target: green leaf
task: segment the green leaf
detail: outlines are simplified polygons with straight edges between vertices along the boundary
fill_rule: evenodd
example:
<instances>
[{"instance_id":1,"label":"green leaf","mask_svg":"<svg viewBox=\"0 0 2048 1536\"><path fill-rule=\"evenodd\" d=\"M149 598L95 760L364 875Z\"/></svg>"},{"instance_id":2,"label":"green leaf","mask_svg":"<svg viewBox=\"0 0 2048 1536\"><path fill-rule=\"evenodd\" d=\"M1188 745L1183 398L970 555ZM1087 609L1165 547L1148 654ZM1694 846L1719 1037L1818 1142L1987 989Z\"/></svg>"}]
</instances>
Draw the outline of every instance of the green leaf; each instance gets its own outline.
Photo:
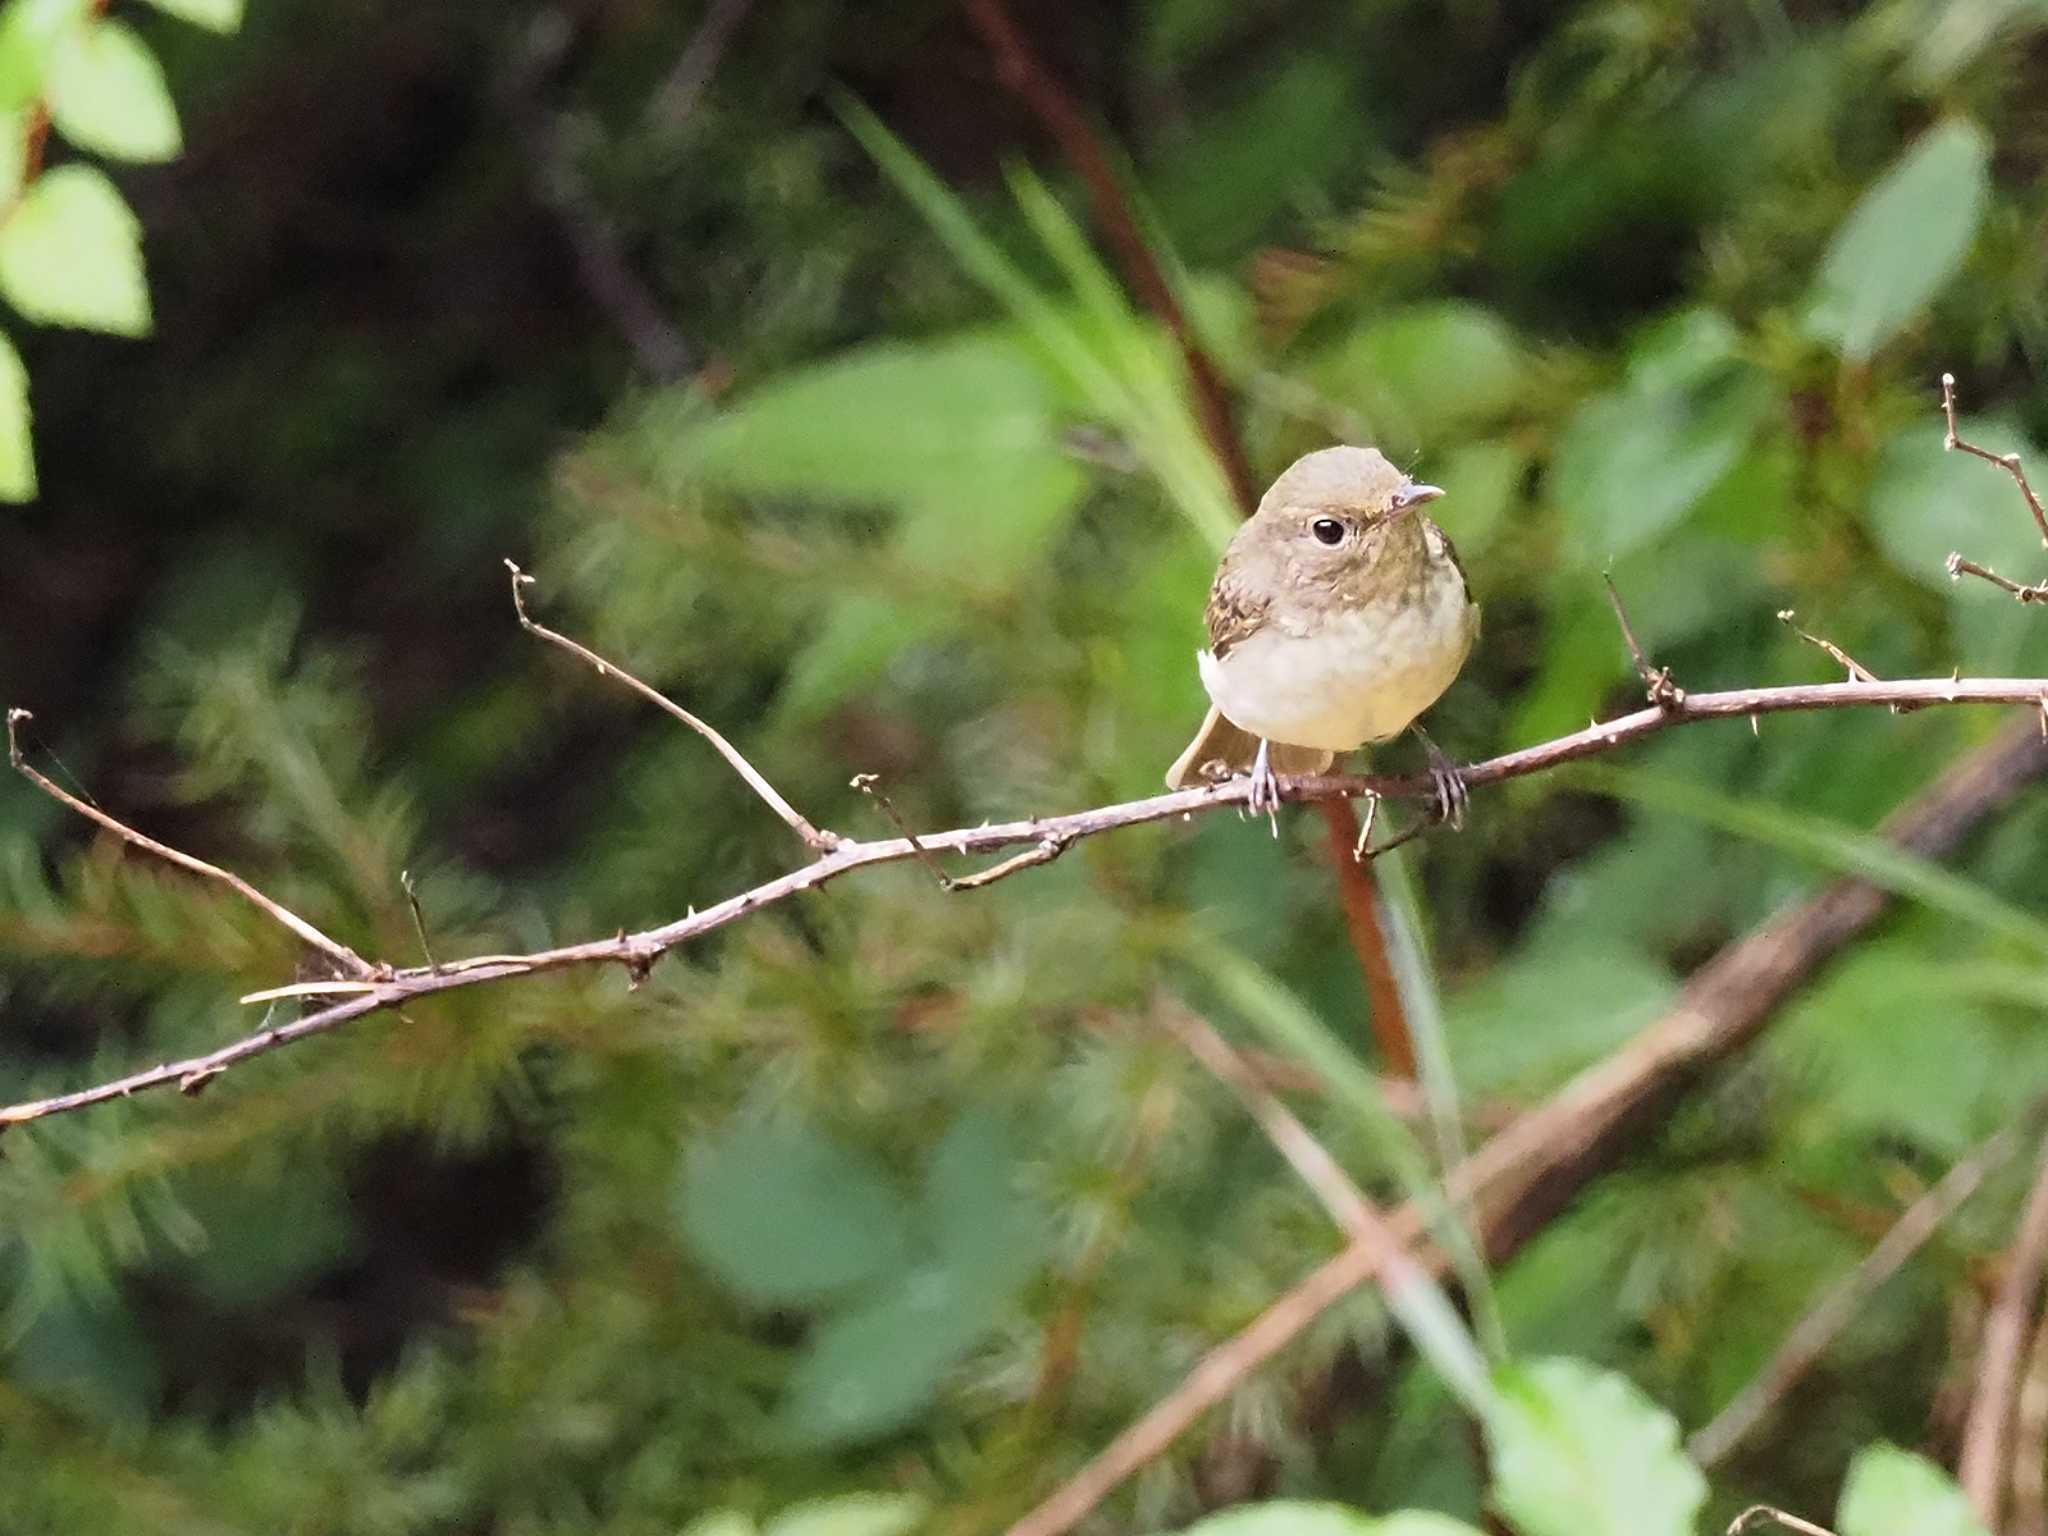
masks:
<instances>
[{"instance_id":1,"label":"green leaf","mask_svg":"<svg viewBox=\"0 0 2048 1536\"><path fill-rule=\"evenodd\" d=\"M1621 936L1604 929L1587 933L1579 922L1570 920L1529 943L1454 996L1449 1009L1451 1033L1471 1093L1546 1092L1637 1033L1666 1007L1676 986L1669 974Z\"/></svg>"},{"instance_id":2,"label":"green leaf","mask_svg":"<svg viewBox=\"0 0 2048 1536\"><path fill-rule=\"evenodd\" d=\"M52 55L62 41L84 23L89 13L89 0L10 0L0 12L0 111L20 112L42 98Z\"/></svg>"},{"instance_id":3,"label":"green leaf","mask_svg":"<svg viewBox=\"0 0 2048 1536\"><path fill-rule=\"evenodd\" d=\"M1488 547L1497 533L1510 525L1511 515L1520 504L1530 462L1529 450L1507 439L1480 439L1452 449L1446 455L1433 458L1417 471L1418 476L1443 488L1446 494L1436 515L1466 556Z\"/></svg>"},{"instance_id":4,"label":"green leaf","mask_svg":"<svg viewBox=\"0 0 2048 1536\"><path fill-rule=\"evenodd\" d=\"M1180 1536L1480 1536L1474 1527L1451 1517L1427 1510L1411 1510L1377 1517L1338 1503L1302 1500L1276 1500L1229 1509L1207 1517L1184 1529Z\"/></svg>"},{"instance_id":5,"label":"green leaf","mask_svg":"<svg viewBox=\"0 0 2048 1536\"><path fill-rule=\"evenodd\" d=\"M776 1420L783 1433L802 1446L823 1447L868 1440L903 1427L933 1403L951 1370L995 1325L1008 1300L1008 1288L988 1285L986 1276L934 1262L911 1267L872 1297L834 1316L817 1330L789 1382Z\"/></svg>"},{"instance_id":6,"label":"green leaf","mask_svg":"<svg viewBox=\"0 0 2048 1536\"><path fill-rule=\"evenodd\" d=\"M0 334L0 500L22 503L33 499L38 491L31 439L31 411L26 370L12 341Z\"/></svg>"},{"instance_id":7,"label":"green leaf","mask_svg":"<svg viewBox=\"0 0 2048 1536\"><path fill-rule=\"evenodd\" d=\"M1852 1462L1842 1491L1837 1518L1838 1536L1987 1536L1962 1492L1944 1471L1925 1458L1885 1444L1875 1444L1860 1451Z\"/></svg>"},{"instance_id":8,"label":"green leaf","mask_svg":"<svg viewBox=\"0 0 2048 1536\"><path fill-rule=\"evenodd\" d=\"M1363 1512L1330 1501L1276 1500L1225 1510L1186 1527L1181 1536L1378 1536L1381 1524ZM1463 1532L1466 1528L1449 1521L1452 1531ZM1410 1536L1426 1536L1420 1530Z\"/></svg>"},{"instance_id":9,"label":"green leaf","mask_svg":"<svg viewBox=\"0 0 2048 1536\"><path fill-rule=\"evenodd\" d=\"M1974 583L1956 587L1944 568L1947 556L1956 551L2019 581L2037 580L2046 561L2039 535L2016 485L2002 469L1965 454L1944 451L1945 427L1931 418L1890 435L1878 456L1866 506L1870 530L1892 564L1906 576L1936 590L2010 605L2010 600ZM1959 423L1960 436L1995 453L2018 452L2030 463L2040 463L2037 448L2007 421L1972 418Z\"/></svg>"},{"instance_id":10,"label":"green leaf","mask_svg":"<svg viewBox=\"0 0 2048 1536\"><path fill-rule=\"evenodd\" d=\"M1850 361L1865 361L1910 322L1956 273L1974 241L1987 199L1990 141L1981 128L1965 119L1951 119L1925 132L1861 198L1828 246L1810 298L1806 324L1810 335L1833 344Z\"/></svg>"},{"instance_id":11,"label":"green leaf","mask_svg":"<svg viewBox=\"0 0 2048 1536\"><path fill-rule=\"evenodd\" d=\"M1016 1159L1008 1128L996 1114L969 1110L954 1122L934 1153L921 1198L921 1227L944 1266L1008 1297L1027 1279L1042 1231L1038 1210L1016 1190Z\"/></svg>"},{"instance_id":12,"label":"green leaf","mask_svg":"<svg viewBox=\"0 0 2048 1536\"><path fill-rule=\"evenodd\" d=\"M1586 763L1562 770L1572 781L1645 805L1692 817L1807 858L1839 872L1855 876L2037 952L2048 953L2048 922L1998 896L1992 891L1880 837L1811 815L1755 799L1736 799L1703 786L1609 765Z\"/></svg>"},{"instance_id":13,"label":"green leaf","mask_svg":"<svg viewBox=\"0 0 2048 1536\"><path fill-rule=\"evenodd\" d=\"M883 1174L858 1153L804 1123L741 1118L691 1146L679 1185L677 1207L683 1234L697 1257L734 1291L759 1306L791 1305L812 1302L894 1268L903 1261L907 1248L908 1206Z\"/></svg>"},{"instance_id":14,"label":"green leaf","mask_svg":"<svg viewBox=\"0 0 2048 1536\"><path fill-rule=\"evenodd\" d=\"M699 1517L683 1528L681 1536L757 1536L758 1526L747 1514L737 1510L716 1510Z\"/></svg>"},{"instance_id":15,"label":"green leaf","mask_svg":"<svg viewBox=\"0 0 2048 1536\"><path fill-rule=\"evenodd\" d=\"M1772 407L1775 395L1767 380L1740 364L1717 369L1703 384L1645 390L1633 388L1592 398L1580 407L1560 435L1547 482L1548 498L1563 509L1572 552L1583 565L1606 563L1652 541L1679 522L1742 457Z\"/></svg>"},{"instance_id":16,"label":"green leaf","mask_svg":"<svg viewBox=\"0 0 2048 1536\"><path fill-rule=\"evenodd\" d=\"M2020 1116L2048 1071L2048 1036L2031 1021L2025 1027L1967 995L1958 995L1952 966L1930 961L1915 947L1868 944L1842 959L1798 998L1762 1044L1769 1060L1788 1069L1787 1080L1804 1084L1805 1113L1836 1135L1866 1130L1954 1157L1960 1155L1991 1128ZM1912 1093L1899 1093L1900 1083L1914 1084Z\"/></svg>"},{"instance_id":17,"label":"green leaf","mask_svg":"<svg viewBox=\"0 0 2048 1536\"><path fill-rule=\"evenodd\" d=\"M933 342L873 344L780 377L705 422L676 447L676 470L747 494L805 496L852 503L946 502L955 513L964 544L982 519L967 488L1027 465L1050 461L1070 471L1069 487L1076 495L1084 479L1061 454L1055 389L1027 351L1003 334L979 332Z\"/></svg>"},{"instance_id":18,"label":"green leaf","mask_svg":"<svg viewBox=\"0 0 2048 1536\"><path fill-rule=\"evenodd\" d=\"M241 26L246 0L149 0L160 10L210 30L224 34L236 31Z\"/></svg>"},{"instance_id":19,"label":"green leaf","mask_svg":"<svg viewBox=\"0 0 2048 1536\"><path fill-rule=\"evenodd\" d=\"M160 64L139 36L120 21L100 21L72 32L59 44L52 59L46 90L52 122L74 145L114 158L140 162L159 162L175 158L183 145L177 117Z\"/></svg>"},{"instance_id":20,"label":"green leaf","mask_svg":"<svg viewBox=\"0 0 2048 1536\"><path fill-rule=\"evenodd\" d=\"M1380 316L1350 337L1315 376L1322 391L1360 410L1374 423L1376 440L1386 444L1453 441L1459 426L1491 422L1515 410L1526 399L1530 369L1527 352L1509 325L1489 309L1464 301L1441 301L1408 306Z\"/></svg>"},{"instance_id":21,"label":"green leaf","mask_svg":"<svg viewBox=\"0 0 2048 1536\"><path fill-rule=\"evenodd\" d=\"M903 1536L925 1520L930 1511L925 1499L909 1494L860 1493L804 1503L784 1512L768 1526L764 1536Z\"/></svg>"},{"instance_id":22,"label":"green leaf","mask_svg":"<svg viewBox=\"0 0 2048 1536\"><path fill-rule=\"evenodd\" d=\"M37 322L68 325L139 338L150 331L151 316L141 254L139 222L107 176L91 167L71 163L40 176L0 229L0 291L25 316Z\"/></svg>"},{"instance_id":23,"label":"green leaf","mask_svg":"<svg viewBox=\"0 0 2048 1536\"><path fill-rule=\"evenodd\" d=\"M1674 1536L1689 1533L1707 1492L1704 1478L1682 1452L1676 1422L1626 1378L1570 1358L1553 1358L1502 1368L1496 1375L1497 1400L1485 1426L1493 1461L1493 1500L1522 1536Z\"/></svg>"}]
</instances>

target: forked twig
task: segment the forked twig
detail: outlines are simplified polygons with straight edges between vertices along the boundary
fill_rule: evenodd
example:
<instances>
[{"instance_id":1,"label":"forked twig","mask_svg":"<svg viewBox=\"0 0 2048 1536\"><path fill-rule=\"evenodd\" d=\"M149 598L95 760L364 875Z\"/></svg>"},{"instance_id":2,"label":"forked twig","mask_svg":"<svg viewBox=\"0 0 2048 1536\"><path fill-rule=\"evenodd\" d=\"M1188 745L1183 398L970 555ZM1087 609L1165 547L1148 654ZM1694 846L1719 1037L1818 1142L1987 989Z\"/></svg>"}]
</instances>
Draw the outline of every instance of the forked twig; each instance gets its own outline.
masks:
<instances>
[{"instance_id":1,"label":"forked twig","mask_svg":"<svg viewBox=\"0 0 2048 1536\"><path fill-rule=\"evenodd\" d=\"M170 1084L195 1071L215 1071L424 995L577 965L622 964L636 977L668 950L861 868L921 857L1027 850L952 887L977 888L1055 857L1048 844L1061 847L1114 830L1241 806L1249 795L1249 780L1240 779L1062 815L967 827L921 835L863 842L842 840L806 865L660 927L549 950L442 960L438 970L372 968L367 979L377 985L293 1021L263 1029L204 1056L168 1063L61 1095L0 1107L0 1127L72 1111ZM1469 786L1499 783L1593 757L1686 723L1764 714L1911 703L2020 705L2038 711L2048 679L1950 679L1801 685L1688 694L1672 708L1650 708L1462 768L1459 774ZM1417 801L1434 799L1438 790L1429 776L1301 775L1282 779L1288 800L1319 802L1371 794ZM1339 857L1351 864L1349 837Z\"/></svg>"},{"instance_id":2,"label":"forked twig","mask_svg":"<svg viewBox=\"0 0 2048 1536\"><path fill-rule=\"evenodd\" d=\"M947 874L936 858L911 829L890 800L877 786L879 776L869 771L852 776L848 784L873 800L894 829L906 840L913 856L925 867L942 890L953 893L981 888L1026 868L1052 862L1066 849L1068 839L1062 834L1049 834L1034 846L987 869L968 876L956 877Z\"/></svg>"},{"instance_id":3,"label":"forked twig","mask_svg":"<svg viewBox=\"0 0 2048 1536\"><path fill-rule=\"evenodd\" d=\"M45 794L125 841L179 867L226 885L308 945L324 954L351 977L375 980L381 972L351 949L333 939L232 872L165 845L128 826L101 809L67 792L28 763L19 740L19 726L34 717L24 708L10 708L6 720L10 764Z\"/></svg>"},{"instance_id":4,"label":"forked twig","mask_svg":"<svg viewBox=\"0 0 2048 1536\"><path fill-rule=\"evenodd\" d=\"M1703 1427L1687 1439L1686 1452L1702 1469L1710 1468L1733 1451L1811 1368L1869 1297L1919 1250L1983 1183L1990 1173L2011 1159L2019 1149L2023 1131L2040 1117L2039 1105L2020 1123L2003 1128L1960 1161L1905 1211L1867 1255L1847 1274L1826 1290L1790 1331L1766 1365Z\"/></svg>"},{"instance_id":5,"label":"forked twig","mask_svg":"<svg viewBox=\"0 0 2048 1536\"><path fill-rule=\"evenodd\" d=\"M533 620L526 610L523 588L535 581L508 557L503 563L510 574L512 597L521 628L585 662L603 676L616 679L675 718L707 740L750 787L810 848L820 853L829 852L845 841L837 834L819 829L798 812L719 731L630 673L580 643Z\"/></svg>"},{"instance_id":6,"label":"forked twig","mask_svg":"<svg viewBox=\"0 0 2048 1536\"><path fill-rule=\"evenodd\" d=\"M1644 686L1648 699L1660 709L1677 709L1685 703L1685 692L1674 683L1669 667L1657 667L1652 664L1634 631L1621 598L1610 574L1602 572L1602 580L1635 669Z\"/></svg>"},{"instance_id":7,"label":"forked twig","mask_svg":"<svg viewBox=\"0 0 2048 1536\"><path fill-rule=\"evenodd\" d=\"M2006 592L2023 604L2048 602L2048 581L2029 585L2023 585L1955 552L1951 552L1945 563L1945 569L1953 581L1967 575L1975 576Z\"/></svg>"},{"instance_id":8,"label":"forked twig","mask_svg":"<svg viewBox=\"0 0 2048 1536\"><path fill-rule=\"evenodd\" d=\"M2041 536L2044 547L2048 547L2048 511L2029 483L2018 453L1998 454L1963 439L1958 433L1954 375L1945 371L1941 378L1943 408L1946 427L1944 449L1963 452L2004 469L2014 480L2025 500Z\"/></svg>"}]
</instances>

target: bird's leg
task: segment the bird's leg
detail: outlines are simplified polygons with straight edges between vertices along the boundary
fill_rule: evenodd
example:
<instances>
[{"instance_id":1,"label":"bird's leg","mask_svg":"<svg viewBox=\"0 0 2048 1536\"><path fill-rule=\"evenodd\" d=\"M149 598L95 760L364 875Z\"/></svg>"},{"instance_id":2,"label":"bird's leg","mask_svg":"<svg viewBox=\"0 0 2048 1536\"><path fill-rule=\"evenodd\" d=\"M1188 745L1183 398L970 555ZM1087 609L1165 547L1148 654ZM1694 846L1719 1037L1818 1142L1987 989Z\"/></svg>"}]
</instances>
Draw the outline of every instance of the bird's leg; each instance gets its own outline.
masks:
<instances>
[{"instance_id":1,"label":"bird's leg","mask_svg":"<svg viewBox=\"0 0 2048 1536\"><path fill-rule=\"evenodd\" d=\"M1253 815L1266 814L1277 839L1277 808L1280 802L1278 780L1271 763L1270 743L1262 737L1250 771L1250 786L1247 805Z\"/></svg>"},{"instance_id":2,"label":"bird's leg","mask_svg":"<svg viewBox=\"0 0 2048 1536\"><path fill-rule=\"evenodd\" d=\"M1421 743L1426 755L1429 775L1436 795L1436 814L1439 821L1446 822L1455 830L1461 829L1470 794L1462 774L1418 724L1410 728Z\"/></svg>"},{"instance_id":3,"label":"bird's leg","mask_svg":"<svg viewBox=\"0 0 2048 1536\"><path fill-rule=\"evenodd\" d=\"M1354 862L1366 862L1370 848L1370 843L1383 798L1378 792L1368 790L1363 797L1367 803L1367 809L1353 851Z\"/></svg>"}]
</instances>

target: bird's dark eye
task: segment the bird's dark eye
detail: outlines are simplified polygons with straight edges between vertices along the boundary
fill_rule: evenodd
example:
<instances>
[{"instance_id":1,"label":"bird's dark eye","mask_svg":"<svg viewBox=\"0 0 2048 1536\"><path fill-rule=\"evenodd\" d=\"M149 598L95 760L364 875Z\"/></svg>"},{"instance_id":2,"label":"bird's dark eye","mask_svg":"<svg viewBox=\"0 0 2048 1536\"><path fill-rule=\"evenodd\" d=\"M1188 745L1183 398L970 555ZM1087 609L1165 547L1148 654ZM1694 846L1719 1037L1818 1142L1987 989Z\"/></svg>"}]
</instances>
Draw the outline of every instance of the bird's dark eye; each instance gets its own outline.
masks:
<instances>
[{"instance_id":1,"label":"bird's dark eye","mask_svg":"<svg viewBox=\"0 0 2048 1536\"><path fill-rule=\"evenodd\" d=\"M1316 519L1311 526L1311 531L1317 540L1327 546L1335 546L1342 542L1346 534L1345 525L1338 519L1325 517Z\"/></svg>"}]
</instances>

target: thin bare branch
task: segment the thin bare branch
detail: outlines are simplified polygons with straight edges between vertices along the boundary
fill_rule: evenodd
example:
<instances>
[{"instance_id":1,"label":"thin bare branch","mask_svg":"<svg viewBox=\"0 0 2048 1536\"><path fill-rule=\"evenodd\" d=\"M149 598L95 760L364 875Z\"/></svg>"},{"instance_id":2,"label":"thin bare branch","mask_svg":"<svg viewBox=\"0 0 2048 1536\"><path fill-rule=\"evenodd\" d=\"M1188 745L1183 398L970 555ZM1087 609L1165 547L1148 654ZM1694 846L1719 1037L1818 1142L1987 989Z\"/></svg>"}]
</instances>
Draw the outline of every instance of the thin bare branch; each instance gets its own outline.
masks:
<instances>
[{"instance_id":1,"label":"thin bare branch","mask_svg":"<svg viewBox=\"0 0 2048 1536\"><path fill-rule=\"evenodd\" d=\"M426 925L415 882L409 870L401 872L400 879L421 948L422 955L430 971L438 971L439 967L430 944Z\"/></svg>"},{"instance_id":2,"label":"thin bare branch","mask_svg":"<svg viewBox=\"0 0 2048 1536\"><path fill-rule=\"evenodd\" d=\"M2034 1333L2016 1407L2010 1486L2011 1508L2004 1536L2048 1536L2048 1311L2044 1313Z\"/></svg>"},{"instance_id":3,"label":"thin bare branch","mask_svg":"<svg viewBox=\"0 0 2048 1536\"><path fill-rule=\"evenodd\" d=\"M650 124L672 130L690 118L737 28L749 9L750 0L710 0L703 18L655 95L648 102L646 117Z\"/></svg>"},{"instance_id":4,"label":"thin bare branch","mask_svg":"<svg viewBox=\"0 0 2048 1536\"><path fill-rule=\"evenodd\" d=\"M1617 1156L1635 1128L1658 1121L1678 1090L1698 1072L1748 1042L1813 970L1873 923L1889 904L1885 894L1861 880L1845 879L1775 917L1728 948L1691 978L1671 1011L1618 1051L1582 1073L1541 1106L1518 1118L1445 1176L1442 1194L1445 1201L1483 1203L1490 1257L1499 1262ZM1130 1475L1157 1458L1210 1409L1376 1271L1377 1253L1354 1242L1311 1272L1239 1332L1206 1353L1189 1374L1010 1530L1009 1536L1064 1536ZM1889 822L1886 831L1900 847L1932 858L1953 849L1966 833L2048 771L2048 746L2030 730L2009 732L1973 753ZM1426 1235L1425 1215L1413 1200L1389 1215L1388 1228L1411 1248ZM1441 1273L1443 1256L1431 1252L1424 1261ZM1688 710L1714 695L1688 695ZM1859 690L1895 685L1836 684Z\"/></svg>"},{"instance_id":5,"label":"thin bare branch","mask_svg":"<svg viewBox=\"0 0 2048 1536\"><path fill-rule=\"evenodd\" d=\"M444 991L528 974L593 964L620 964L638 976L670 949L858 869L918 857L908 837L862 842L842 839L811 863L676 921L643 931L527 954L443 960L439 969L371 970L375 988L285 1024L265 1029L208 1055L168 1063L72 1093L0 1108L0 1127L69 1112L175 1082L191 1072L224 1068L361 1017ZM1470 765L1460 772L1471 786L1500 783L1613 750L1684 723L1762 714L1913 703L1931 705L1996 704L2037 707L2048 692L2048 679L1998 678L1817 684L1690 694L1670 709L1647 708L1554 740ZM1245 805L1250 781L1242 778L1058 816L980 825L918 835L918 845L933 854L991 854L1024 847L1030 852L971 878L973 889L1049 860L1045 844L1067 845L1114 830ZM1282 796L1289 801L1347 800L1369 794L1430 803L1438 792L1428 774L1404 776L1313 775L1282 778ZM1352 864L1348 842L1341 862Z\"/></svg>"},{"instance_id":6,"label":"thin bare branch","mask_svg":"<svg viewBox=\"0 0 2048 1536\"><path fill-rule=\"evenodd\" d=\"M658 383L676 383L690 374L694 362L689 344L664 313L660 301L637 272L609 213L601 205L583 171L568 116L548 105L549 87L574 43L574 22L561 6L548 5L536 13L499 82L499 94L513 115L536 197L554 214L585 293L628 345L645 374Z\"/></svg>"},{"instance_id":7,"label":"thin bare branch","mask_svg":"<svg viewBox=\"0 0 2048 1536\"><path fill-rule=\"evenodd\" d=\"M1876 682L1881 680L1831 641L1804 630L1798 625L1796 612L1791 609L1778 610L1777 617L1802 640L1826 653L1843 669L1852 681Z\"/></svg>"},{"instance_id":8,"label":"thin bare branch","mask_svg":"<svg viewBox=\"0 0 2048 1536\"><path fill-rule=\"evenodd\" d=\"M1341 1230L1354 1237L1367 1237L1376 1231L1384 1233L1384 1218L1308 1128L1271 1092L1247 1060L1204 1019L1185 1007L1175 1006L1165 1011L1168 1025L1197 1061L1232 1092L1315 1195ZM1413 1268L1414 1261L1401 1254L1400 1259Z\"/></svg>"},{"instance_id":9,"label":"thin bare branch","mask_svg":"<svg viewBox=\"0 0 2048 1536\"><path fill-rule=\"evenodd\" d=\"M335 940L231 872L170 847L134 830L94 805L67 792L28 763L19 740L19 727L34 717L27 709L11 708L6 720L10 764L45 794L128 843L191 872L226 885L308 945L324 954L347 974L357 978L374 978L380 973L353 950Z\"/></svg>"},{"instance_id":10,"label":"thin bare branch","mask_svg":"<svg viewBox=\"0 0 2048 1536\"><path fill-rule=\"evenodd\" d=\"M794 809L719 731L638 678L574 640L533 620L526 609L523 589L535 582L508 558L503 562L510 574L512 596L519 624L529 633L564 650L594 668L600 675L618 680L706 739L762 800L813 850L824 854L846 841L833 832L820 830Z\"/></svg>"},{"instance_id":11,"label":"thin bare branch","mask_svg":"<svg viewBox=\"0 0 2048 1536\"><path fill-rule=\"evenodd\" d=\"M1650 661L1633 628L1619 593L1610 575L1603 571L1602 580L1634 667L1652 704L1667 710L1683 706L1685 692L1676 685L1668 667L1656 667Z\"/></svg>"},{"instance_id":12,"label":"thin bare branch","mask_svg":"<svg viewBox=\"0 0 2048 1536\"><path fill-rule=\"evenodd\" d=\"M2022 604L2048 602L2048 582L2023 585L1955 552L1951 552L1944 565L1953 581L1965 575L1975 576L2006 592Z\"/></svg>"},{"instance_id":13,"label":"thin bare branch","mask_svg":"<svg viewBox=\"0 0 2048 1536\"><path fill-rule=\"evenodd\" d=\"M1915 1254L1982 1184L1988 1175L2013 1157L2040 1114L2038 1107L2025 1121L2002 1129L1957 1163L1904 1212L1866 1256L1851 1271L1827 1289L1793 1327L1769 1361L1711 1420L1687 1440L1687 1454L1703 1469L1711 1468L1738 1446L1818 1360L1875 1291Z\"/></svg>"},{"instance_id":14,"label":"thin bare branch","mask_svg":"<svg viewBox=\"0 0 2048 1536\"><path fill-rule=\"evenodd\" d=\"M1758 1504L1745 1509L1732 1520L1726 1530L1725 1536L1736 1536L1765 1521L1771 1521L1807 1536L1837 1536L1832 1530L1773 1506Z\"/></svg>"},{"instance_id":15,"label":"thin bare branch","mask_svg":"<svg viewBox=\"0 0 2048 1536\"><path fill-rule=\"evenodd\" d=\"M2048 511L2029 483L2018 453L1998 454L1962 439L1958 434L1954 375L1945 372L1941 378L1943 410L1946 425L1945 448L1951 451L1960 451L2000 467L2012 477L2024 498L2041 536L2044 547L2048 547Z\"/></svg>"},{"instance_id":16,"label":"thin bare branch","mask_svg":"<svg viewBox=\"0 0 2048 1536\"><path fill-rule=\"evenodd\" d=\"M1958 1482L1986 1529L1999 1531L2003 1495L2008 1477L2018 1374L2044 1271L2048 1269L2048 1155L2044 1157L2024 1209L1984 1331L1979 1353L1979 1370L1957 1462Z\"/></svg>"}]
</instances>

